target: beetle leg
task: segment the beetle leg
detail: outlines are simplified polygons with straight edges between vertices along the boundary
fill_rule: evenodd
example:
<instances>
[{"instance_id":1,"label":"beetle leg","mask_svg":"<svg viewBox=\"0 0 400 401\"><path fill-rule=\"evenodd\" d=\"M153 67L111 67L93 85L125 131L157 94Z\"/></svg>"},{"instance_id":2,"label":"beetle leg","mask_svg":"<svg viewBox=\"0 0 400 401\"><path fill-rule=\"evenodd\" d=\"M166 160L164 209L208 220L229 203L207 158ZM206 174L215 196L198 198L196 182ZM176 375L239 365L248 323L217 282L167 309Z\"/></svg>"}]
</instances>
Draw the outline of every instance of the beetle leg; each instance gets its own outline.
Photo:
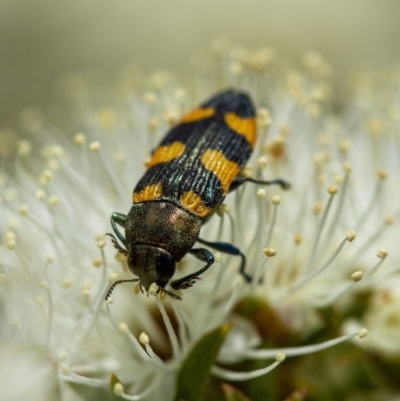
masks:
<instances>
[{"instance_id":1,"label":"beetle leg","mask_svg":"<svg viewBox=\"0 0 400 401\"><path fill-rule=\"evenodd\" d=\"M242 177L238 177L240 178L235 178L232 182L229 189L229 193L235 190L239 187L246 182L251 182L256 184L265 185L278 185L282 188L280 189L286 190L290 188L290 184L287 182L281 179L274 179L270 181L257 180L252 178Z\"/></svg>"},{"instance_id":2,"label":"beetle leg","mask_svg":"<svg viewBox=\"0 0 400 401\"><path fill-rule=\"evenodd\" d=\"M114 246L118 251L126 256L128 255L128 251L120 246L116 239L114 235L110 233L106 233L107 236L111 237L111 240Z\"/></svg>"},{"instance_id":3,"label":"beetle leg","mask_svg":"<svg viewBox=\"0 0 400 401\"><path fill-rule=\"evenodd\" d=\"M246 258L244 254L240 250L240 249L229 243L223 242L211 242L198 238L198 242L208 246L213 249L227 254L241 257L240 274L244 277L247 282L251 282L253 277L245 272L246 262Z\"/></svg>"},{"instance_id":4,"label":"beetle leg","mask_svg":"<svg viewBox=\"0 0 400 401\"><path fill-rule=\"evenodd\" d=\"M128 245L125 238L122 233L118 229L116 224L118 224L123 227L125 228L126 217L127 216L122 214L114 212L111 216L111 225L116 235L126 248L128 248ZM114 243L114 246L118 249L116 245Z\"/></svg>"},{"instance_id":5,"label":"beetle leg","mask_svg":"<svg viewBox=\"0 0 400 401\"><path fill-rule=\"evenodd\" d=\"M178 280L176 280L171 283L171 287L175 289L185 289L190 287L200 278L199 276L209 268L214 262L214 258L211 252L206 249L202 248L191 249L190 253L198 259L206 263L206 265L198 271L192 274L186 276Z\"/></svg>"}]
</instances>

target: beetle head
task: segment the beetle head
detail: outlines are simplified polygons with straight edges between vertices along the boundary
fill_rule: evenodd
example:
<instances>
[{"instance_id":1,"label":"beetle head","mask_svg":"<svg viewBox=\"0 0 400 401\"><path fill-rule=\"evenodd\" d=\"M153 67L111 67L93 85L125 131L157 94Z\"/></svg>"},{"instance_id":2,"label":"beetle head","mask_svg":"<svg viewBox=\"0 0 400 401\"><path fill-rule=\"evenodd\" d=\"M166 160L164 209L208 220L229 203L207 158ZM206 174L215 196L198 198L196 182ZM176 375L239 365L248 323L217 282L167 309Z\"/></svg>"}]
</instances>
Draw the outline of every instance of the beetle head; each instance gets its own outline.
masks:
<instances>
[{"instance_id":1,"label":"beetle head","mask_svg":"<svg viewBox=\"0 0 400 401\"><path fill-rule=\"evenodd\" d=\"M170 253L163 249L158 247L147 245L134 245L129 249L127 261L130 271L139 278L141 286L148 292L150 285L154 283L158 286L160 290L163 290L172 276L174 275L176 267L176 260Z\"/></svg>"}]
</instances>

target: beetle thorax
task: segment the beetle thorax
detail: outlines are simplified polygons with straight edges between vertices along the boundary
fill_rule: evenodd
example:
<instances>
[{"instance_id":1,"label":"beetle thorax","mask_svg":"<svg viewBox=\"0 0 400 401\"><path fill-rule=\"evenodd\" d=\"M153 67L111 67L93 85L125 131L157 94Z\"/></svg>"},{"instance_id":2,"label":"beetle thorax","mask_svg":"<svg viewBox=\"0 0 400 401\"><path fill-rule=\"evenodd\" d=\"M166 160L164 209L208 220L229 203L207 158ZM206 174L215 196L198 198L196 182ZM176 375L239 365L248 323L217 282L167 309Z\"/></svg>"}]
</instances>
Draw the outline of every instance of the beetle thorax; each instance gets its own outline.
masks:
<instances>
[{"instance_id":1,"label":"beetle thorax","mask_svg":"<svg viewBox=\"0 0 400 401\"><path fill-rule=\"evenodd\" d=\"M188 212L171 202L165 201L150 201L133 205L126 219L125 231L125 235L129 248L136 244L153 245L164 249L171 253L178 261L191 250L198 238L202 222L200 218Z\"/></svg>"}]
</instances>

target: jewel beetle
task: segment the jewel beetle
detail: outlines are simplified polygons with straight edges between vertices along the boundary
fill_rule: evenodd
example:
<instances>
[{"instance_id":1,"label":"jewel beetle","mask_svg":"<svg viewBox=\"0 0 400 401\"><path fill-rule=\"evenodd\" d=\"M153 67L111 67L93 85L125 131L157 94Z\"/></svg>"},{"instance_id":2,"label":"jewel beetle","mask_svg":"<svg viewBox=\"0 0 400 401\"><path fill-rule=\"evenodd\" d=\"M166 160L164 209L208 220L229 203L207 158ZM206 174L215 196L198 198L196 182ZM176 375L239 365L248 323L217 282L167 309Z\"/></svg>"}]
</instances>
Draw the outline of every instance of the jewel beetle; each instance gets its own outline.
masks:
<instances>
[{"instance_id":1,"label":"jewel beetle","mask_svg":"<svg viewBox=\"0 0 400 401\"><path fill-rule=\"evenodd\" d=\"M116 285L122 282L139 282L140 289L148 292L151 285L155 282L158 293L163 292L177 299L181 297L165 288L174 275L177 263L188 253L205 263L202 269L170 282L172 289L181 290L192 286L196 281L215 261L211 252L205 248L194 247L197 242L220 252L241 257L240 272L248 282L251 278L245 271L246 260L244 254L234 245L224 242L212 242L199 238L201 227L219 207L228 193L233 191L246 182L264 185L277 184L284 189L290 187L288 183L280 179L264 181L238 176L249 159L256 142L257 133L254 106L248 94L234 90L228 90L214 96L184 116L179 123L171 129L152 153L149 160L146 164L147 170L134 189L133 194L133 204L128 214L113 213L111 217L111 225L116 236L108 232L116 249L127 257L127 263L130 271L138 278L114 281L106 296L106 300ZM125 229L125 236L119 231L117 224Z\"/></svg>"}]
</instances>

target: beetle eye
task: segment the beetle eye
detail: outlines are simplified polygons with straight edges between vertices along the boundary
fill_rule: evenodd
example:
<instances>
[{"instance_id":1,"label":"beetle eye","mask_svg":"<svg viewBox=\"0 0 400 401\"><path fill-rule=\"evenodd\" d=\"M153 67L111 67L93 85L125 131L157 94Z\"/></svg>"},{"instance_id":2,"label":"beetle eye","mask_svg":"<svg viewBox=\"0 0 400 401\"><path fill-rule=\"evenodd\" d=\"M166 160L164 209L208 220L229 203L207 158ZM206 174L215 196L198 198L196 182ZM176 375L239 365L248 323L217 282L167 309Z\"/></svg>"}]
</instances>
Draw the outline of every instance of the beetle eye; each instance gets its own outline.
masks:
<instances>
[{"instance_id":1,"label":"beetle eye","mask_svg":"<svg viewBox=\"0 0 400 401\"><path fill-rule=\"evenodd\" d=\"M163 287L167 284L170 278L174 275L176 266L176 261L174 257L169 253L165 251L161 251L158 255L156 264L157 280L157 284Z\"/></svg>"}]
</instances>

